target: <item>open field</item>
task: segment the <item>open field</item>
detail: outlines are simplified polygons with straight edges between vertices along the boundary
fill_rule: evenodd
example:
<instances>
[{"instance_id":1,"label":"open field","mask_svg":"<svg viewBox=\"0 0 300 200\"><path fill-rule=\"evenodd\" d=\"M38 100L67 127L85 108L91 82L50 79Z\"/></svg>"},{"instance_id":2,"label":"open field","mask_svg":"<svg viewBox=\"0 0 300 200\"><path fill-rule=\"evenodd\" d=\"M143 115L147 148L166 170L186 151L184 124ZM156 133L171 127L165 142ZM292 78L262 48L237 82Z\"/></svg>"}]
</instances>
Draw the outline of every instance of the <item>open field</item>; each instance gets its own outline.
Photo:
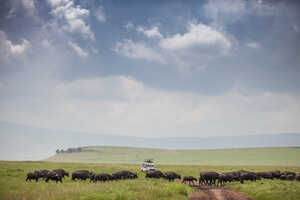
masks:
<instances>
[{"instance_id":1,"label":"open field","mask_svg":"<svg viewBox=\"0 0 300 200\"><path fill-rule=\"evenodd\" d=\"M108 200L125 200L138 199L142 200L165 199L180 200L188 199L188 195L193 189L179 182L169 182L163 179L155 180L145 179L144 174L140 172L138 165L118 164L59 163L49 162L0 162L0 199L11 200L25 200L34 199L47 200L45 199L56 200L72 199L79 200L95 200L99 199ZM70 172L81 169L87 169L98 173L103 172L112 173L119 170L129 170L138 173L139 178L134 180L129 180L100 183L94 183L77 181L73 182L70 178L65 179L63 183L27 182L25 182L25 177L28 172L37 169L54 169L57 168L63 168ZM300 199L300 182L296 181L265 180L254 182L247 182L242 185L238 183L227 183L225 187L233 188L244 193L257 200L276 200L280 199L291 200L296 200ZM184 176L190 175L199 178L199 171L214 170L219 172L224 171L229 171L241 169L253 171L286 170L300 172L300 167L279 167L273 166L269 167L247 166L198 166L176 165L157 165L158 169L165 171L174 171Z\"/></svg>"},{"instance_id":2,"label":"open field","mask_svg":"<svg viewBox=\"0 0 300 200\"><path fill-rule=\"evenodd\" d=\"M144 158L153 158L157 163L169 165L172 164L178 165L182 164L187 165L234 165L257 166L300 166L300 147L285 147L263 148L252 148L230 149L204 150L175 150L157 149L143 148L121 147L105 147L84 147L83 152L58 154L46 160L48 161L59 162L73 162L96 163L112 163L139 164Z\"/></svg>"}]
</instances>

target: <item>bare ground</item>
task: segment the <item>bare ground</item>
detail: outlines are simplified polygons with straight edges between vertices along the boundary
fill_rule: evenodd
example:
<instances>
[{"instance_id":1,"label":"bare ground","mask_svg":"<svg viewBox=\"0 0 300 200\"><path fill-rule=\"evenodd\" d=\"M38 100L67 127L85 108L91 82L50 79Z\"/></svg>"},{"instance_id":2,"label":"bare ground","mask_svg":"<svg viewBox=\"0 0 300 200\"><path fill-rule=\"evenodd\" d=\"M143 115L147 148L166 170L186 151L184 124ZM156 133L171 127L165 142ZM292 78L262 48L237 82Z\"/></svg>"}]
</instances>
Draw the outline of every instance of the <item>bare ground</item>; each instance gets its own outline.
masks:
<instances>
[{"instance_id":1,"label":"bare ground","mask_svg":"<svg viewBox=\"0 0 300 200\"><path fill-rule=\"evenodd\" d=\"M226 188L220 187L216 187L210 186L212 187L206 186L201 186L196 188L198 189L189 194L189 200L254 200L244 194L234 190Z\"/></svg>"}]
</instances>

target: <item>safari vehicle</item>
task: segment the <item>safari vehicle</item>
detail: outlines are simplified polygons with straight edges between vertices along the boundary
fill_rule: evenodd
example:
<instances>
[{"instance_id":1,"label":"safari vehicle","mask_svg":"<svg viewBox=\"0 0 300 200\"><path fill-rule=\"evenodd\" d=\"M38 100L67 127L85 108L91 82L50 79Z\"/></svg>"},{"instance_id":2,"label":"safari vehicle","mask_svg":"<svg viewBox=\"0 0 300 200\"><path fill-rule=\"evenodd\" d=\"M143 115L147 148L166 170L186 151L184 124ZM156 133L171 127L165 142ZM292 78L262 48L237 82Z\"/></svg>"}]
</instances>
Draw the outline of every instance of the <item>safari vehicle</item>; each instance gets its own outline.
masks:
<instances>
[{"instance_id":1,"label":"safari vehicle","mask_svg":"<svg viewBox=\"0 0 300 200\"><path fill-rule=\"evenodd\" d=\"M143 161L141 165L141 170L142 172L151 171L156 171L155 164L152 159L146 159L145 161L144 159L144 163Z\"/></svg>"}]
</instances>

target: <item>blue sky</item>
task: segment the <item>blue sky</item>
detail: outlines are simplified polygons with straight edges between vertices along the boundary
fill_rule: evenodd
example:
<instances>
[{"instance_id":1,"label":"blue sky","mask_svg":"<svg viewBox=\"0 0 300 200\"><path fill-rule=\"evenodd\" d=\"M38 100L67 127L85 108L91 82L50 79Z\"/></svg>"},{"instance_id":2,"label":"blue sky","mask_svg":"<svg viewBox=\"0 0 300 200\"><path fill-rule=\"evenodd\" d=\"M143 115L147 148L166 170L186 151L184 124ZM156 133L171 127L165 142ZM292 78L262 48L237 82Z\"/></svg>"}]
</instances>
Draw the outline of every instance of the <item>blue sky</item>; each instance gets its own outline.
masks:
<instances>
[{"instance_id":1,"label":"blue sky","mask_svg":"<svg viewBox=\"0 0 300 200\"><path fill-rule=\"evenodd\" d=\"M300 75L300 4L296 1L231 0L223 1L212 0L202 1L133 1L35 0L8 0L0 2L0 120L33 126L59 130L72 130L85 132L153 137L166 137L236 135L300 132L300 101L299 95Z\"/></svg>"}]
</instances>

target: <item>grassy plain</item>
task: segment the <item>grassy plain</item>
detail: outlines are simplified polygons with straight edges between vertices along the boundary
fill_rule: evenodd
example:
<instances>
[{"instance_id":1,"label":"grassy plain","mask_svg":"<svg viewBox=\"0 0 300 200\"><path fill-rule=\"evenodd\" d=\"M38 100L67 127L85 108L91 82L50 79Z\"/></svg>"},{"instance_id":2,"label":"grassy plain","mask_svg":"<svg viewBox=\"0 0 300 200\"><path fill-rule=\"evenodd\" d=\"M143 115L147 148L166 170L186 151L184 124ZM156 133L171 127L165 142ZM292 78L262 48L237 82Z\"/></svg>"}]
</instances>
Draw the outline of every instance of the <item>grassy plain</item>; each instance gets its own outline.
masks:
<instances>
[{"instance_id":1,"label":"grassy plain","mask_svg":"<svg viewBox=\"0 0 300 200\"><path fill-rule=\"evenodd\" d=\"M143 148L121 147L106 147L100 146L98 147L84 147L83 152L58 154L47 159L47 161L59 162L102 163L113 163L138 164L146 158L153 158L158 164L173 165L215 165L219 166L227 165L242 166L240 165L249 166L300 166L300 147L285 147L263 148L251 148L229 149L203 150L177 150L157 149Z\"/></svg>"},{"instance_id":2,"label":"grassy plain","mask_svg":"<svg viewBox=\"0 0 300 200\"><path fill-rule=\"evenodd\" d=\"M139 172L139 165L121 164L107 164L85 163L66 163L44 162L6 162L2 161L0 164L0 199L7 200L49 200L116 200L164 200L168 199L173 200L183 200L188 199L188 193L192 191L192 188L179 182L169 182L163 179L155 180L150 180L145 178L143 173ZM112 173L119 170L129 170L138 173L139 178L134 180L129 180L100 183L94 183L78 181L74 182L69 178L65 179L63 183L30 182L25 182L26 173L39 169L54 169L56 168L63 168L70 172L80 169L87 169L98 173L103 172ZM256 182L247 182L242 185L238 183L227 183L225 187L233 188L246 194L257 200L300 200L300 182L296 181L263 180ZM166 165L157 165L158 169L165 171L174 171L184 176L191 175L199 178L199 171L214 170L219 172L224 171L229 171L241 169L253 171L286 170L300 172L300 167L252 166L208 166Z\"/></svg>"}]
</instances>

